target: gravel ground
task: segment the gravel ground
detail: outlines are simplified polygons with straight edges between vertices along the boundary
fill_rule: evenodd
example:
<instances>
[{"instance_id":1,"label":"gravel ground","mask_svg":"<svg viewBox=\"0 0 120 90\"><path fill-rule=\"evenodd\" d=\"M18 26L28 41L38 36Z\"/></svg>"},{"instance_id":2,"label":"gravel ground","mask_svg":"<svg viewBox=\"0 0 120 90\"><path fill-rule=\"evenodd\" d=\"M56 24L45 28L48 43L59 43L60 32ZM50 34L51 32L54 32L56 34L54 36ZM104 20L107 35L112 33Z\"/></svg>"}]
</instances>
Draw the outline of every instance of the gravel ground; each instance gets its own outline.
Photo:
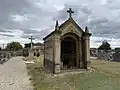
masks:
<instances>
[{"instance_id":1,"label":"gravel ground","mask_svg":"<svg viewBox=\"0 0 120 90\"><path fill-rule=\"evenodd\" d=\"M25 63L22 59L22 57L13 57L13 58L9 60L5 63L2 65L0 63L0 90L33 90L32 84L31 84L29 80L29 76L27 75L27 71Z\"/></svg>"}]
</instances>

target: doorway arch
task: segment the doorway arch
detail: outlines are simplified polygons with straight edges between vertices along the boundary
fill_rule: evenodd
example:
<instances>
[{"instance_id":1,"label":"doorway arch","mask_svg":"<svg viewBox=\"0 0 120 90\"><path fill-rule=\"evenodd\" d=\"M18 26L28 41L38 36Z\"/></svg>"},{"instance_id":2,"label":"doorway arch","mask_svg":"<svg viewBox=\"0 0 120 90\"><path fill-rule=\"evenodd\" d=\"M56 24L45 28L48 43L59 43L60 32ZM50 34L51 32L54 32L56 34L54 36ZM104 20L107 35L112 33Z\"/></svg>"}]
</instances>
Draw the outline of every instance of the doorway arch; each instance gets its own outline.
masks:
<instances>
[{"instance_id":1,"label":"doorway arch","mask_svg":"<svg viewBox=\"0 0 120 90\"><path fill-rule=\"evenodd\" d=\"M73 35L75 34L68 33L70 34L67 34L62 37L61 44L61 59L63 66L62 64L64 70L65 69L71 69L76 67L77 63L76 59L77 61L76 57L77 49L77 36Z\"/></svg>"}]
</instances>

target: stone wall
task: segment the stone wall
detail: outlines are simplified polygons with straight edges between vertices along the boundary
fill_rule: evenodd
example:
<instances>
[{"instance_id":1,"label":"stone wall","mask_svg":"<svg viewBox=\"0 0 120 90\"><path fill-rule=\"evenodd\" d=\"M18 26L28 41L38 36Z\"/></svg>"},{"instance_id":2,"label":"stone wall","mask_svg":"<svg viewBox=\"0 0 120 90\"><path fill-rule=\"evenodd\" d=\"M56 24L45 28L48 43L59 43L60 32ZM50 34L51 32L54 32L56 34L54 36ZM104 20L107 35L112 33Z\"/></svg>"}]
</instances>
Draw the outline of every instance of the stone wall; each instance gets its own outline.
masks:
<instances>
[{"instance_id":1,"label":"stone wall","mask_svg":"<svg viewBox=\"0 0 120 90\"><path fill-rule=\"evenodd\" d=\"M53 71L53 55L54 57L53 52L53 41L51 40L44 42L44 64L45 68L51 71L52 73Z\"/></svg>"}]
</instances>

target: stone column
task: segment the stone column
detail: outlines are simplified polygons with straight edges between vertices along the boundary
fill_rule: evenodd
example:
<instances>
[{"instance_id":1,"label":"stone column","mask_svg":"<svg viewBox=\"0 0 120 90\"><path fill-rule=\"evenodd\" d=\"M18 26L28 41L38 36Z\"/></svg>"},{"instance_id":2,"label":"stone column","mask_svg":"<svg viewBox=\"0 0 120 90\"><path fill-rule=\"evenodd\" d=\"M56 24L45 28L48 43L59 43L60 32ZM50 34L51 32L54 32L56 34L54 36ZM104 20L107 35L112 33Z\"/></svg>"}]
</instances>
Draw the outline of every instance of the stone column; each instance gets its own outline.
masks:
<instances>
[{"instance_id":1,"label":"stone column","mask_svg":"<svg viewBox=\"0 0 120 90\"><path fill-rule=\"evenodd\" d=\"M79 50L79 40L77 40L76 43L76 66L78 69L80 65L79 62L80 58L79 60L80 57L79 56L80 51Z\"/></svg>"},{"instance_id":2,"label":"stone column","mask_svg":"<svg viewBox=\"0 0 120 90\"><path fill-rule=\"evenodd\" d=\"M83 66L83 61L82 58L83 60L82 53L82 49L83 51L82 47L83 49L82 44L81 38L79 38L79 61L80 65L79 63L80 66L78 67L82 68Z\"/></svg>"},{"instance_id":3,"label":"stone column","mask_svg":"<svg viewBox=\"0 0 120 90\"><path fill-rule=\"evenodd\" d=\"M84 55L84 68L88 69L87 68L87 61L89 61L90 57L90 49L89 40L90 40L88 35L87 35L83 37L84 41L84 53L83 51Z\"/></svg>"},{"instance_id":4,"label":"stone column","mask_svg":"<svg viewBox=\"0 0 120 90\"><path fill-rule=\"evenodd\" d=\"M41 48L39 48L39 54L41 57Z\"/></svg>"},{"instance_id":5,"label":"stone column","mask_svg":"<svg viewBox=\"0 0 120 90\"><path fill-rule=\"evenodd\" d=\"M61 50L61 46L60 35L56 34L55 34L54 39L54 72L55 74L60 73L60 64L61 66L60 60Z\"/></svg>"},{"instance_id":6,"label":"stone column","mask_svg":"<svg viewBox=\"0 0 120 90\"><path fill-rule=\"evenodd\" d=\"M45 68L45 55L46 57L45 52L46 48L45 47L46 44L44 40L44 53L43 51L44 57L43 65Z\"/></svg>"}]
</instances>

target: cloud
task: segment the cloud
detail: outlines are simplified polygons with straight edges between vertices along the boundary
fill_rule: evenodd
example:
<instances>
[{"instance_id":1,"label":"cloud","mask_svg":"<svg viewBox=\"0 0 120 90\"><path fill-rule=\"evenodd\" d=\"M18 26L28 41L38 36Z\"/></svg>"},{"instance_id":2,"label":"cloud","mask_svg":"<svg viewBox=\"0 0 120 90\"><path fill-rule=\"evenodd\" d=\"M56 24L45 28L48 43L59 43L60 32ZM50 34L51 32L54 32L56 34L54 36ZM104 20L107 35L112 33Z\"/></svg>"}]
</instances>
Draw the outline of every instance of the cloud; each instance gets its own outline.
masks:
<instances>
[{"instance_id":1,"label":"cloud","mask_svg":"<svg viewBox=\"0 0 120 90\"><path fill-rule=\"evenodd\" d=\"M58 11L58 12L55 18L54 16L53 19L54 21L56 18L60 20L64 20L67 19L68 15L67 10L71 7L74 12L73 16L76 20L77 19L81 17L83 17L87 15L87 16L91 14L93 12L88 8L89 7L83 4L84 5L71 5L65 4L64 8L62 10ZM87 19L87 18L86 17L86 19Z\"/></svg>"},{"instance_id":2,"label":"cloud","mask_svg":"<svg viewBox=\"0 0 120 90\"><path fill-rule=\"evenodd\" d=\"M14 35L6 34L0 34L2 36L13 37L14 37Z\"/></svg>"},{"instance_id":3,"label":"cloud","mask_svg":"<svg viewBox=\"0 0 120 90\"><path fill-rule=\"evenodd\" d=\"M31 29L23 30L23 32L21 36L23 38L28 38L32 35L35 39L39 40L43 40L43 37L47 35L51 32L52 28L53 27L48 27L50 28L47 28L43 30L39 31L40 30L35 30Z\"/></svg>"},{"instance_id":4,"label":"cloud","mask_svg":"<svg viewBox=\"0 0 120 90\"><path fill-rule=\"evenodd\" d=\"M107 39L105 38L106 36L111 44L112 42L112 46L118 46L119 44L114 42L118 42L119 41L120 31L120 25L119 27L120 21L120 10L119 3L120 5L120 0L59 0L61 1L55 0L8 0L1 0L0 3L0 12L1 10L0 19L0 29L1 35L0 39L4 39L2 37L6 36L10 37L10 36L14 39L16 39L18 37L24 40L31 36L32 35L38 40L42 40L42 38L48 34L53 30L55 22L55 20L59 20L60 24L68 18L68 13L66 12L70 7L72 8L74 12L73 17L78 24L84 29L85 26L87 25L89 28L93 36L91 37L94 38L91 42L92 42L92 46L96 46L100 45L101 42L102 41L97 39L100 38ZM5 40L7 40L6 37Z\"/></svg>"},{"instance_id":5,"label":"cloud","mask_svg":"<svg viewBox=\"0 0 120 90\"><path fill-rule=\"evenodd\" d=\"M6 27L7 29L7 23L9 23L10 25L11 19L12 18L10 18L12 14L18 14L22 13L22 10L27 7L29 7L29 3L25 0L9 0L11 1L6 0L2 0L1 2L0 0L0 12L1 10L0 19L0 26L2 27Z\"/></svg>"},{"instance_id":6,"label":"cloud","mask_svg":"<svg viewBox=\"0 0 120 90\"><path fill-rule=\"evenodd\" d=\"M5 32L3 33L7 32L12 33L12 31L8 29L6 29L0 28L0 32Z\"/></svg>"}]
</instances>

